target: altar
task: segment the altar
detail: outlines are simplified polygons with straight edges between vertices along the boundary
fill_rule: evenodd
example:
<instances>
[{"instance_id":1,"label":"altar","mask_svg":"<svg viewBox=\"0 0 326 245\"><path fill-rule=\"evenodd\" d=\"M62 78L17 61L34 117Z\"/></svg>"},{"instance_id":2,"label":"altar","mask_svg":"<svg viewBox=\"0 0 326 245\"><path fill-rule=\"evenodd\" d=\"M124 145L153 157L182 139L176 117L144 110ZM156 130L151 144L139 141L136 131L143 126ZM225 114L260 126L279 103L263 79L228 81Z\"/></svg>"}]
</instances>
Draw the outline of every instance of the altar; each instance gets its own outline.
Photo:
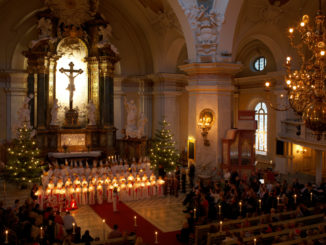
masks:
<instances>
[{"instance_id":1,"label":"altar","mask_svg":"<svg viewBox=\"0 0 326 245\"><path fill-rule=\"evenodd\" d=\"M119 53L110 41L112 26L97 13L97 7L89 2L89 9L84 9L83 18L63 18L57 10L61 6L49 2L47 8L37 13L39 38L31 42L28 50L23 52L28 64L27 93L29 99L27 100L30 116L30 126L36 129L37 142L42 151L42 155L46 156L48 152L82 152L101 151L105 154L111 154L115 152L116 136L116 130L114 126L114 108L113 103L114 97L113 82L114 64L119 61Z\"/></svg>"},{"instance_id":2,"label":"altar","mask_svg":"<svg viewBox=\"0 0 326 245\"><path fill-rule=\"evenodd\" d=\"M91 151L89 152L65 152L49 152L48 155L49 158L63 159L78 158L99 158L102 154L102 152L100 151Z\"/></svg>"}]
</instances>

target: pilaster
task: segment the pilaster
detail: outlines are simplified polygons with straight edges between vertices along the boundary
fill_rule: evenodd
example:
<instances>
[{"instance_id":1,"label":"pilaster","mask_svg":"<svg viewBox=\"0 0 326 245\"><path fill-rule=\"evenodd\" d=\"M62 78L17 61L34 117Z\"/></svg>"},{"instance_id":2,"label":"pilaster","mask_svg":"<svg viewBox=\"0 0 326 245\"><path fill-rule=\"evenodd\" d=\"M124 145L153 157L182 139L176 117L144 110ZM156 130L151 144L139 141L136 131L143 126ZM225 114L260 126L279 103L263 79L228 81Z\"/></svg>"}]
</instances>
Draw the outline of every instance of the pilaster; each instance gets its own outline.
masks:
<instances>
[{"instance_id":1,"label":"pilaster","mask_svg":"<svg viewBox=\"0 0 326 245\"><path fill-rule=\"evenodd\" d=\"M124 78L122 77L114 77L114 124L117 129L117 134L116 132L117 139L122 139L124 135L122 133L122 129L126 128L125 127L124 122L125 122L124 111L124 100L125 94L122 89L122 82Z\"/></svg>"},{"instance_id":2,"label":"pilaster","mask_svg":"<svg viewBox=\"0 0 326 245\"><path fill-rule=\"evenodd\" d=\"M7 121L9 121L8 126L9 131L11 138L15 136L16 134L16 128L18 120L19 114L18 116L18 111L21 107L25 98L27 94L27 84L26 82L28 75L27 73L20 72L18 73L9 73L10 79L10 87L6 89L7 99L8 105L10 105L10 110L8 114L7 114L9 117Z\"/></svg>"},{"instance_id":3,"label":"pilaster","mask_svg":"<svg viewBox=\"0 0 326 245\"><path fill-rule=\"evenodd\" d=\"M150 78L154 81L153 90L153 120L152 133L154 136L155 130L159 128L159 123L164 119L170 124L170 128L176 142L176 147L179 148L180 138L180 107L178 101L178 96L180 96L184 90L186 79L185 75L181 74L175 74L159 73L161 74L150 75Z\"/></svg>"},{"instance_id":4,"label":"pilaster","mask_svg":"<svg viewBox=\"0 0 326 245\"><path fill-rule=\"evenodd\" d=\"M188 74L188 85L186 88L189 94L188 127L188 137L191 137L195 139L195 145L196 149L195 154L196 166L197 164L196 173L202 175L210 175L211 171L221 163L222 159L222 140L225 136L228 129L232 128L232 98L234 90L232 83L232 76L241 70L242 64L224 63L193 63L178 67ZM204 140L201 134L201 129L197 128L200 112L204 109L211 109L214 113L214 123L208 133L209 146L204 145Z\"/></svg>"},{"instance_id":5,"label":"pilaster","mask_svg":"<svg viewBox=\"0 0 326 245\"><path fill-rule=\"evenodd\" d=\"M323 164L323 151L319 150L315 150L315 158L316 170L315 181L318 186L321 184L322 180Z\"/></svg>"},{"instance_id":6,"label":"pilaster","mask_svg":"<svg viewBox=\"0 0 326 245\"><path fill-rule=\"evenodd\" d=\"M139 83L138 89L138 93L140 100L139 117L142 113L148 120L148 121L145 125L144 133L147 138L151 138L152 136L152 130L151 132L152 126L152 121L150 120L152 117L152 82L149 78L141 77L137 79Z\"/></svg>"}]
</instances>

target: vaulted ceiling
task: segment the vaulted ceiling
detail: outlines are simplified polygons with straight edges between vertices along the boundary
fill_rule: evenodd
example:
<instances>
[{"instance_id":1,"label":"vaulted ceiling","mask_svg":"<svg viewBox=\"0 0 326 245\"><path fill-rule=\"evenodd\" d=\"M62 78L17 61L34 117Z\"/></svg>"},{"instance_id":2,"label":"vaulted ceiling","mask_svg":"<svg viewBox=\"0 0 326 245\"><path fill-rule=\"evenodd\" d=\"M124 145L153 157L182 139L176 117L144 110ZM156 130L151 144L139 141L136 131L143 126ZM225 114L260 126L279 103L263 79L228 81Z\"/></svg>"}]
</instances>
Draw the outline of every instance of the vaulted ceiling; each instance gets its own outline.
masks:
<instances>
[{"instance_id":1,"label":"vaulted ceiling","mask_svg":"<svg viewBox=\"0 0 326 245\"><path fill-rule=\"evenodd\" d=\"M181 28L175 15L167 1L159 0L115 1L117 0L101 0L99 3L99 13L111 24L113 36L111 41L118 49L121 55L121 67L122 73L127 75L134 74L138 75L159 72L175 72L177 68L177 62L180 62L180 55L185 56L181 60L187 57L184 54L185 42ZM2 38L0 40L0 69L24 69L23 59L21 52L27 48L30 41L37 39L38 34L36 29L37 19L35 14L45 6L42 0L14 0L10 1L4 0L0 0L0 29ZM173 52L170 51L173 46Z\"/></svg>"}]
</instances>

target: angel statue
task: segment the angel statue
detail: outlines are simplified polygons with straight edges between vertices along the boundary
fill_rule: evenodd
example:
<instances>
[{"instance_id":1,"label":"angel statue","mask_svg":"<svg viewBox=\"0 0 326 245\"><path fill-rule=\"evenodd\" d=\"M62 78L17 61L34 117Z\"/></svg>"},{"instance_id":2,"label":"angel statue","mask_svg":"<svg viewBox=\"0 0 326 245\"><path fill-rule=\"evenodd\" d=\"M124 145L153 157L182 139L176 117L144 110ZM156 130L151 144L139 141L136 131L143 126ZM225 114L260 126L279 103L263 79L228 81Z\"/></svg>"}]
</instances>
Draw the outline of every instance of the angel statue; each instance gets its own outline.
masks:
<instances>
[{"instance_id":1,"label":"angel statue","mask_svg":"<svg viewBox=\"0 0 326 245\"><path fill-rule=\"evenodd\" d=\"M60 105L58 105L58 99L55 99L53 103L53 105L51 111L51 120L50 125L53 126L57 126L59 124L58 115L58 111L60 107Z\"/></svg>"},{"instance_id":2,"label":"angel statue","mask_svg":"<svg viewBox=\"0 0 326 245\"><path fill-rule=\"evenodd\" d=\"M127 113L126 132L126 137L136 138L138 136L137 121L137 109L134 100L132 100L128 102L126 98L125 97L124 102Z\"/></svg>"},{"instance_id":3,"label":"angel statue","mask_svg":"<svg viewBox=\"0 0 326 245\"><path fill-rule=\"evenodd\" d=\"M111 25L107 24L106 27L102 26L99 27L99 34L101 38L101 42L100 40L97 44L98 49L99 48L103 48L109 46L110 46L112 51L116 54L119 54L118 50L110 41L111 36L112 38L112 29Z\"/></svg>"},{"instance_id":4,"label":"angel statue","mask_svg":"<svg viewBox=\"0 0 326 245\"><path fill-rule=\"evenodd\" d=\"M145 134L145 126L148 121L144 114L145 113L141 113L141 115L138 121L138 125L137 136L138 138L142 138Z\"/></svg>"},{"instance_id":5,"label":"angel statue","mask_svg":"<svg viewBox=\"0 0 326 245\"><path fill-rule=\"evenodd\" d=\"M93 126L91 125L96 125L96 109L95 105L91 99L86 107L87 108L87 112L88 120L89 120L88 125Z\"/></svg>"},{"instance_id":6,"label":"angel statue","mask_svg":"<svg viewBox=\"0 0 326 245\"><path fill-rule=\"evenodd\" d=\"M102 26L99 27L99 33L100 37L102 37L100 42L97 43L97 47L100 48L102 48L110 44L110 39L112 36L112 29L111 25L107 24L106 27Z\"/></svg>"},{"instance_id":7,"label":"angel statue","mask_svg":"<svg viewBox=\"0 0 326 245\"><path fill-rule=\"evenodd\" d=\"M18 113L18 127L23 127L24 123L26 123L29 128L30 126L30 107L29 103L33 96L31 93L30 95L25 97L22 107L18 110L17 115Z\"/></svg>"},{"instance_id":8,"label":"angel statue","mask_svg":"<svg viewBox=\"0 0 326 245\"><path fill-rule=\"evenodd\" d=\"M38 25L37 27L39 30L39 39L51 38L52 34L52 23L50 19L47 19L43 17L38 21Z\"/></svg>"}]
</instances>

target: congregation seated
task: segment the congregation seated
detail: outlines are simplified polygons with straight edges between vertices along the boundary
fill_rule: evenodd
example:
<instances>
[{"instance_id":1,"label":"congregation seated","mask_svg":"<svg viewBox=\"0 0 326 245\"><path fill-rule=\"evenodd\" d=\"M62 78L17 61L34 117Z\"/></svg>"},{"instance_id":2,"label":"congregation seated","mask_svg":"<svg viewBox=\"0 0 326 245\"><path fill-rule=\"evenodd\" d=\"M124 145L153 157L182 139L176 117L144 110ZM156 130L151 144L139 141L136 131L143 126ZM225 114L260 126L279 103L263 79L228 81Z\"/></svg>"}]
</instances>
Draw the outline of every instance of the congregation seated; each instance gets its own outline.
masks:
<instances>
[{"instance_id":1,"label":"congregation seated","mask_svg":"<svg viewBox=\"0 0 326 245\"><path fill-rule=\"evenodd\" d=\"M122 237L122 233L118 230L118 225L116 224L113 225L113 230L109 233L108 238L108 239Z\"/></svg>"},{"instance_id":2,"label":"congregation seated","mask_svg":"<svg viewBox=\"0 0 326 245\"><path fill-rule=\"evenodd\" d=\"M320 214L326 212L323 203L325 200L325 184L318 186L308 183L304 186L296 179L292 185L284 181L281 183L275 180L271 181L266 181L265 175L265 185L258 181L263 178L264 173L258 171L252 172L250 176L241 176L235 171L224 176L229 176L229 180L225 180L222 173L218 180L205 186L198 182L196 183L194 188L187 194L183 204L187 207L184 212L187 212L193 217L195 224L188 237L182 240L187 241L190 237L195 237L195 244L205 244L205 237L210 228L207 224L216 222L217 226L219 221L223 219L223 231L227 232L233 229L242 229L249 228L241 237L253 236L256 232L254 226L261 224L266 224L263 229L258 229L260 234L269 234L282 231L288 223L280 224L284 219L307 217L316 213ZM309 222L309 219L302 221L309 223L320 222L320 215L318 217ZM226 239L238 240L232 232ZM295 221L292 227L301 227ZM239 220L238 223L231 223L232 220ZM271 223L279 223L275 227ZM201 231L201 226L206 228ZM177 234L180 240L181 234Z\"/></svg>"}]
</instances>

